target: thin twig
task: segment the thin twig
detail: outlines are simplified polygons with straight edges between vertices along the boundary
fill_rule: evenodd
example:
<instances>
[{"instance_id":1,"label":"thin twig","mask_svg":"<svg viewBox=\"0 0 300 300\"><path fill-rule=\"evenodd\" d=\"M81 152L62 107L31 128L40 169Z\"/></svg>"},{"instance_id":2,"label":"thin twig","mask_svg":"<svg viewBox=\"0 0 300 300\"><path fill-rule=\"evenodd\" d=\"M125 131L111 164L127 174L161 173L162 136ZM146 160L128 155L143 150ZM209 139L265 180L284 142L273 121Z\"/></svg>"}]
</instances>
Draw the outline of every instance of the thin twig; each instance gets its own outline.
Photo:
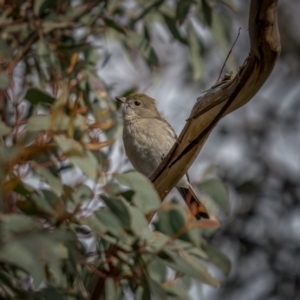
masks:
<instances>
[{"instance_id":1,"label":"thin twig","mask_svg":"<svg viewBox=\"0 0 300 300\"><path fill-rule=\"evenodd\" d=\"M227 55L226 59L225 59L224 63L220 72L217 80L216 83L218 83L221 77L221 75L225 67L227 61L228 61L230 54L231 54L234 47L239 37L241 29L241 28L240 26L238 33L238 34L228 54Z\"/></svg>"}]
</instances>

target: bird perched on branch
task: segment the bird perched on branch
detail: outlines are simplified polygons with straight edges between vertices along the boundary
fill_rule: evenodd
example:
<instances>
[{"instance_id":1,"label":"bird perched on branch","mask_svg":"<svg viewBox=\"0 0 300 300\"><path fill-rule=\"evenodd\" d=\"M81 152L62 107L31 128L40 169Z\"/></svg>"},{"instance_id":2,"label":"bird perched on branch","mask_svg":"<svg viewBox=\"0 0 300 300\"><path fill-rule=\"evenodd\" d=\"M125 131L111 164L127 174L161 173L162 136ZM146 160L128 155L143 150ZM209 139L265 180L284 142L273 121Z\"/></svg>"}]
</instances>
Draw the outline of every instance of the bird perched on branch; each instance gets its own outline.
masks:
<instances>
[{"instance_id":1,"label":"bird perched on branch","mask_svg":"<svg viewBox=\"0 0 300 300\"><path fill-rule=\"evenodd\" d=\"M124 121L123 136L125 151L134 168L141 173L148 176L156 169L162 160L167 154L177 140L175 132L166 120L162 118L156 107L154 99L144 94L134 94L127 97L115 97L116 100L123 104L123 117ZM192 207L196 208L195 215L197 219L204 218L209 218L208 213L189 181L187 173L177 183L176 187L190 208Z\"/></svg>"}]
</instances>

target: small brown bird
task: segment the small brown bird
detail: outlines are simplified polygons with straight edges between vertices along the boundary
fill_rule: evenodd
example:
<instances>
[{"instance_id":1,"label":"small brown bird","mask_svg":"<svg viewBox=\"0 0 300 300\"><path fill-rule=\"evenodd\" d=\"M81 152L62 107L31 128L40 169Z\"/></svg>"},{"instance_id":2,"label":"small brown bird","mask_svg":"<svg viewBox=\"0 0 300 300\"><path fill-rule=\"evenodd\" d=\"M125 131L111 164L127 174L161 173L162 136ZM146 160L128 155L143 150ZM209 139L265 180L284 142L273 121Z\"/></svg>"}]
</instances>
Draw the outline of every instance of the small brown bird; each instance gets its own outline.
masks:
<instances>
[{"instance_id":1,"label":"small brown bird","mask_svg":"<svg viewBox=\"0 0 300 300\"><path fill-rule=\"evenodd\" d=\"M123 104L123 117L124 121L123 136L125 151L134 168L141 173L148 176L156 169L162 160L172 147L176 141L177 137L174 131L167 121L162 118L156 107L154 99L144 94L134 94L127 97L116 97L115 99ZM189 201L189 207L195 207L196 211L195 215L197 219L204 218L209 218L208 212L201 202L189 181L187 173L177 183L176 187L186 202Z\"/></svg>"}]
</instances>

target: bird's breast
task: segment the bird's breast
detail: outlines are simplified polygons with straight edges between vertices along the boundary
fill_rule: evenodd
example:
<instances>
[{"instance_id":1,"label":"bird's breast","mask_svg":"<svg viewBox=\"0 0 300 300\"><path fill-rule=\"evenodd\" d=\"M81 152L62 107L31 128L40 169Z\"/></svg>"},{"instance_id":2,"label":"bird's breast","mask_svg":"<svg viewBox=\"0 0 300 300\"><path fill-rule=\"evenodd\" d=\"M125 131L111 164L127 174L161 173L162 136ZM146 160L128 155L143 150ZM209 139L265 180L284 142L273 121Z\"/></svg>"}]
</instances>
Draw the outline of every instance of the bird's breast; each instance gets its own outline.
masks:
<instances>
[{"instance_id":1,"label":"bird's breast","mask_svg":"<svg viewBox=\"0 0 300 300\"><path fill-rule=\"evenodd\" d=\"M124 123L123 136L124 147L127 155L134 168L147 176L150 175L159 164L163 158L169 151L175 142L175 138L170 135L162 128L164 124L160 121L155 119L140 119Z\"/></svg>"}]
</instances>

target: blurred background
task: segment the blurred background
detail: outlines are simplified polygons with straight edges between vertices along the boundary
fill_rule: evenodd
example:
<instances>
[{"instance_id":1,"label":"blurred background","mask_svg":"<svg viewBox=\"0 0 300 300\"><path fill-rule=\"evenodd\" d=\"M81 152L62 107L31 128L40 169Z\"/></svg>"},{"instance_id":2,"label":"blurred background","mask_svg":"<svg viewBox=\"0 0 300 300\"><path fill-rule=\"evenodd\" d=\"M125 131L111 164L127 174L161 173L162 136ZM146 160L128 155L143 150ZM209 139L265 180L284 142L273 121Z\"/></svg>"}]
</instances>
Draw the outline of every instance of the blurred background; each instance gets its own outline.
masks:
<instances>
[{"instance_id":1,"label":"blurred background","mask_svg":"<svg viewBox=\"0 0 300 300\"><path fill-rule=\"evenodd\" d=\"M300 180L300 109L300 98L300 38L299 23L300 3L290 0L284 0L279 3L278 15L282 46L282 53L272 74L258 94L244 107L226 117L217 125L199 156L189 171L192 180L196 183L207 168L213 168L214 172L225 182L230 192L231 211L229 216L220 215L222 229L213 238L213 242L229 256L232 263L232 269L229 277L225 278L223 287L219 289L194 286L191 291L192 299L252 300L257 299L279 300L300 299ZM98 73L104 78L113 95L118 96L131 89L145 93L156 99L160 111L179 134L197 98L216 81L225 59L228 48L222 49L222 41L215 39L210 29L201 26L196 27L202 42L201 46L203 55L199 72L201 76L201 81L193 80L189 62L190 56L185 46L171 37L166 28L158 24L153 24L153 45L159 57L160 63L159 69L150 70L143 60L129 58L116 43L105 41L104 51L109 53L109 59L99 63ZM232 1L234 11L225 6L218 12L230 20L230 40L232 45L241 27L240 35L227 65L227 70L235 73L246 57L249 51L248 24L249 1ZM118 171L131 169L122 150L121 129L118 142L113 150L112 171Z\"/></svg>"}]
</instances>

